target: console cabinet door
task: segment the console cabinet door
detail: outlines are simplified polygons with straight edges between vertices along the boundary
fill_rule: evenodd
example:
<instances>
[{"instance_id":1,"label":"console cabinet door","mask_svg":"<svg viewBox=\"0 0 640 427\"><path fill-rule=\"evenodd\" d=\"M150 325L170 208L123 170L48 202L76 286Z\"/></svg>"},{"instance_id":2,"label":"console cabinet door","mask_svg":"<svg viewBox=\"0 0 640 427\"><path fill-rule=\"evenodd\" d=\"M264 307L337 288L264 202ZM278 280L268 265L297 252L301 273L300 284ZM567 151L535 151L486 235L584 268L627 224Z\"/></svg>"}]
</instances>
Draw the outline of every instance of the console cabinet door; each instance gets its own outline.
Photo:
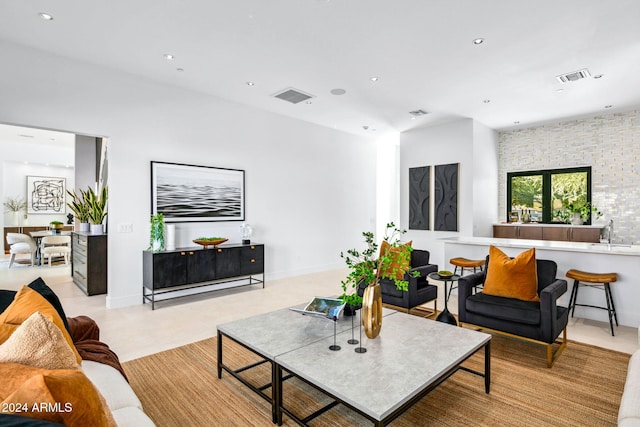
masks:
<instances>
[{"instance_id":1,"label":"console cabinet door","mask_svg":"<svg viewBox=\"0 0 640 427\"><path fill-rule=\"evenodd\" d=\"M264 270L264 246L260 245L253 245L242 248L241 263L241 274L243 275L262 274Z\"/></svg>"},{"instance_id":2,"label":"console cabinet door","mask_svg":"<svg viewBox=\"0 0 640 427\"><path fill-rule=\"evenodd\" d=\"M216 270L215 278L220 279L232 277L240 275L240 264L241 248L237 247L230 248L219 248L215 249L215 272Z\"/></svg>"},{"instance_id":3,"label":"console cabinet door","mask_svg":"<svg viewBox=\"0 0 640 427\"><path fill-rule=\"evenodd\" d=\"M184 251L179 252L161 253L155 253L151 254L153 259L153 289L157 289L179 285L183 285L188 283L187 276L187 269L189 257L188 252Z\"/></svg>"},{"instance_id":4,"label":"console cabinet door","mask_svg":"<svg viewBox=\"0 0 640 427\"><path fill-rule=\"evenodd\" d=\"M216 256L216 251L213 249L209 249L205 250L193 251L188 252L188 283L195 283L215 280L216 276L216 268L215 264Z\"/></svg>"},{"instance_id":5,"label":"console cabinet door","mask_svg":"<svg viewBox=\"0 0 640 427\"><path fill-rule=\"evenodd\" d=\"M571 231L571 241L575 242L579 242L600 243L600 234L601 230L597 228L572 228Z\"/></svg>"},{"instance_id":6,"label":"console cabinet door","mask_svg":"<svg viewBox=\"0 0 640 427\"><path fill-rule=\"evenodd\" d=\"M517 238L522 239L542 240L543 236L543 227L531 225L523 225L518 227L518 231Z\"/></svg>"}]
</instances>

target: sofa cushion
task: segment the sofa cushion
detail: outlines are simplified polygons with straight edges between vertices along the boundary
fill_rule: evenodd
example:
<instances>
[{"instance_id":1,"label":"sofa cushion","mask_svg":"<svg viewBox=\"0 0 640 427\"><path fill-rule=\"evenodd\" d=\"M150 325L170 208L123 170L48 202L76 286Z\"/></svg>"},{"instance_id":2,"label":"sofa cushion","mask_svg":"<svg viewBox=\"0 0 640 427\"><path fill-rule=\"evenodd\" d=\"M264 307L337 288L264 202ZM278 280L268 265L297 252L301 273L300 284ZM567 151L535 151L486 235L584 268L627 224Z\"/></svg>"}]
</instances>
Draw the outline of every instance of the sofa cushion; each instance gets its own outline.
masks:
<instances>
[{"instance_id":1,"label":"sofa cushion","mask_svg":"<svg viewBox=\"0 0 640 427\"><path fill-rule=\"evenodd\" d=\"M410 269L411 256L410 255L410 251L407 257L403 257L401 251L407 248L411 248L412 241L410 241L397 247L393 247L385 240L383 240L380 246L380 257L387 255L391 258L391 262L382 269L381 273L381 277L385 277L394 278L398 280L402 280L406 271Z\"/></svg>"},{"instance_id":2,"label":"sofa cushion","mask_svg":"<svg viewBox=\"0 0 640 427\"><path fill-rule=\"evenodd\" d=\"M41 295L36 291L27 286L23 286L16 295L13 302L4 312L0 314L0 343L5 342L12 333L26 320L35 312L39 312L48 317L61 331L65 339L74 353L78 364L82 360L77 352L69 334L65 326L56 309Z\"/></svg>"},{"instance_id":3,"label":"sofa cushion","mask_svg":"<svg viewBox=\"0 0 640 427\"><path fill-rule=\"evenodd\" d=\"M539 302L525 301L517 299L488 295L483 292L472 295L466 298L466 310L473 313L499 319L532 325L539 325L541 321L540 305Z\"/></svg>"},{"instance_id":4,"label":"sofa cushion","mask_svg":"<svg viewBox=\"0 0 640 427\"><path fill-rule=\"evenodd\" d=\"M112 411L122 408L129 407L136 407L142 410L142 406L140 401L126 380L119 371L112 367L98 362L83 360L81 365L81 369L101 393L105 399L107 404Z\"/></svg>"},{"instance_id":5,"label":"sofa cushion","mask_svg":"<svg viewBox=\"0 0 640 427\"><path fill-rule=\"evenodd\" d=\"M30 283L28 287L34 290L44 297L56 310L61 318L66 329L69 331L69 326L67 322L65 313L57 296L52 289L47 286L43 279L39 277ZM0 290L0 313L4 312L5 310L13 301L17 292L12 290Z\"/></svg>"},{"instance_id":6,"label":"sofa cushion","mask_svg":"<svg viewBox=\"0 0 640 427\"><path fill-rule=\"evenodd\" d=\"M490 245L489 254L489 262L486 271L486 278L483 287L483 293L489 295L520 299L526 301L539 301L538 291L537 266L535 258L535 248L532 248L518 255L513 259L496 247Z\"/></svg>"},{"instance_id":7,"label":"sofa cushion","mask_svg":"<svg viewBox=\"0 0 640 427\"><path fill-rule=\"evenodd\" d=\"M640 350L637 350L631 357L629 362L626 380L618 414L618 425L640 425Z\"/></svg>"},{"instance_id":8,"label":"sofa cushion","mask_svg":"<svg viewBox=\"0 0 640 427\"><path fill-rule=\"evenodd\" d=\"M39 312L35 312L13 332L5 342L0 345L0 362L7 362L18 363L48 369L78 369L79 367L74 354L65 339L60 329L48 318Z\"/></svg>"},{"instance_id":9,"label":"sofa cushion","mask_svg":"<svg viewBox=\"0 0 640 427\"><path fill-rule=\"evenodd\" d=\"M0 383L0 399L3 404L13 403L27 409L21 413L26 416L64 424L69 427L102 426L110 426L115 424L107 406L102 402L102 398L89 379L79 370L49 370L25 365L10 363L0 363L0 377L4 379Z\"/></svg>"},{"instance_id":10,"label":"sofa cushion","mask_svg":"<svg viewBox=\"0 0 640 427\"><path fill-rule=\"evenodd\" d=\"M141 410L135 407L126 407L111 412L118 426L119 427L154 427L155 425L151 419Z\"/></svg>"}]
</instances>

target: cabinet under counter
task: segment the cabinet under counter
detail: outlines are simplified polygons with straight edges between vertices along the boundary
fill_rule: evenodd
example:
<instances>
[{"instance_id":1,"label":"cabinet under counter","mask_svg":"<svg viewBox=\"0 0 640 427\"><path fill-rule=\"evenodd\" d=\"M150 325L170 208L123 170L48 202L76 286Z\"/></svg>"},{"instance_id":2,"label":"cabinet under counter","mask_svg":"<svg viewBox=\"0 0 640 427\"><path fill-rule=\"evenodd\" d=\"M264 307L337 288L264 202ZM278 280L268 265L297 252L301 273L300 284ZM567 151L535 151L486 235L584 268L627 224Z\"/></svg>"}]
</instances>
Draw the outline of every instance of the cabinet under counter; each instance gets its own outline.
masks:
<instances>
[{"instance_id":1,"label":"cabinet under counter","mask_svg":"<svg viewBox=\"0 0 640 427\"><path fill-rule=\"evenodd\" d=\"M602 226L592 225L576 225L554 224L524 223L509 223L505 224L493 224L493 238L523 239L553 241L583 242L592 243L599 243L601 234Z\"/></svg>"}]
</instances>

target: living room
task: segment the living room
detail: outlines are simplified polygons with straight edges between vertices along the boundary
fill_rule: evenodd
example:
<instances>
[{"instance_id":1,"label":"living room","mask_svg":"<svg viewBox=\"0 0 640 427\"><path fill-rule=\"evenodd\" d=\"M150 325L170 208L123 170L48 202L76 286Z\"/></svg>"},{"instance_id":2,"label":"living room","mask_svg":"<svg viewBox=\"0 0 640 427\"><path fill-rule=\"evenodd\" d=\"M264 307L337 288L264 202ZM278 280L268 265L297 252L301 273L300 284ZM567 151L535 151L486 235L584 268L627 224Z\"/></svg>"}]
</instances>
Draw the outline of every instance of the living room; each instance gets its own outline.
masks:
<instances>
[{"instance_id":1,"label":"living room","mask_svg":"<svg viewBox=\"0 0 640 427\"><path fill-rule=\"evenodd\" d=\"M455 232L409 230L406 236L418 248L430 250L432 263L448 268L441 238L456 236L491 236L491 225L506 220L506 172L590 164L599 173L598 181L594 180L593 201L616 220L617 242L638 243L638 125L637 58L628 45L614 49L624 37L635 40L629 18L638 7L632 1L608 11L608 21L592 1L578 29L583 30L592 19L602 26L613 20L621 30L607 43L618 63L585 64L578 53L588 49L583 31L575 31L565 58L540 59L499 61L510 54L515 41L479 60L473 37L487 37L481 50L505 35L491 27L461 25L473 21L469 15L492 15L492 23L515 18L518 24L531 12L536 26L549 19L548 28L566 27L563 16L574 16L570 7L547 2L548 10L556 10L556 17L499 3L499 10L466 4L470 11L450 10L446 17L457 12L464 16L452 31L469 63L467 71L449 70L446 60L433 65L428 74L453 74L449 84L412 99L412 105L388 106L403 111L402 132L386 132L386 121L362 100L359 107L342 107L343 100L363 91L372 103L386 92L384 71L376 83L368 79L379 71L359 71L365 84L343 76L340 67L328 74L294 46L279 52L290 69L279 79L259 75L264 57L249 51L248 67L231 81L245 90L241 97L229 100L223 86L230 85L226 72L204 68L182 45L166 40L165 48L148 40L151 36L134 37L137 53L122 59L114 46L126 45L117 29L110 36L115 45L92 44L91 50L107 59L85 56L80 36L103 27L93 20L70 30L65 5L56 5L51 23L39 19L37 6L4 6L0 44L4 63L15 66L2 68L0 122L109 138L108 291L98 323L111 322L126 329L127 311L151 310L142 303L142 251L148 248L151 195L150 162L157 161L245 170L246 220L254 229L252 240L265 244L266 291L272 282L300 279L309 285L297 290L286 289L281 306L302 303L315 293L339 293L340 252L361 244L361 231L380 231L387 221L394 220L407 229L407 171L409 167L458 163L460 167L459 231ZM544 83L549 110L559 105L562 112L550 117L528 106L528 93L504 107L506 92L519 92L516 84L502 86L491 77L484 98L466 99L464 73L490 73L484 66L491 61L501 62L510 74L545 63L552 83ZM176 224L177 246L189 246L198 235L222 235L240 241L238 222ZM289 86L316 93L312 104L291 105L267 95ZM304 14L290 4L282 3L310 21L316 12L324 19L348 6L314 0ZM561 86L555 75L586 66L605 77ZM539 31L519 40L531 52L541 52ZM375 64L389 73L399 64L387 50ZM322 125L313 120L328 113L318 108L336 109L350 124L333 117ZM513 110L508 124L490 125L499 108ZM606 79L629 82L624 95L610 90ZM578 87L598 94L598 107L588 103ZM153 312L153 319L172 330L161 308ZM426 12L428 23L444 33L446 25ZM450 100L438 106L428 99L445 91ZM422 108L435 112L413 120L407 112ZM223 69L235 56L219 55L213 62ZM200 89L210 80L217 80L218 95ZM139 60L146 72L127 70L127 62ZM71 294L79 308L96 300ZM246 12L230 6L228 15L215 8L218 18ZM470 105L467 109L453 109L453 102L462 98ZM322 84L312 85L312 75L328 75ZM396 46L418 56L422 47ZM606 321L597 327L609 341ZM332 95L331 89L345 87L345 95ZM362 69L350 58L344 68ZM189 307L190 302L177 301L169 307ZM379 28L390 22L375 14ZM554 149L565 145L569 148L556 157ZM198 338L214 334L214 324ZM175 52L175 60L165 60L163 54ZM517 153L505 158L505 145ZM268 12L254 5L257 17ZM363 41L367 54L376 49ZM68 31L78 40L61 38ZM425 7L415 2L410 5L422 11ZM406 80L423 81L413 74ZM144 353L132 351L127 359ZM314 280L315 273L329 280ZM332 48L342 46L332 38Z\"/></svg>"}]
</instances>

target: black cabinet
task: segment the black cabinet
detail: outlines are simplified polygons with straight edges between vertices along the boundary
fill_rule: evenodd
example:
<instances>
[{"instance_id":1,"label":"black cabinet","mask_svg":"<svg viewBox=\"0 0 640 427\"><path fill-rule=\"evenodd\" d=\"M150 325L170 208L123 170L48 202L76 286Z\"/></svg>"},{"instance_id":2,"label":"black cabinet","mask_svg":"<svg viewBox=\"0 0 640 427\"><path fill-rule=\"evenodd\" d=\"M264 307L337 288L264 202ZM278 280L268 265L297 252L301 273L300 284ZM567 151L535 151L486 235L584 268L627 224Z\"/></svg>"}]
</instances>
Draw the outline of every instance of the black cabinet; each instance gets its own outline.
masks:
<instances>
[{"instance_id":1,"label":"black cabinet","mask_svg":"<svg viewBox=\"0 0 640 427\"><path fill-rule=\"evenodd\" d=\"M151 302L154 309L157 295L173 292L190 288L203 287L205 291L220 290L220 286L215 289L216 285L225 284L224 288L229 288L228 282L235 282L234 286L244 286L260 283L264 286L264 245L260 244L238 245L231 244L209 249L193 248L186 248L173 251L154 252L148 251L143 251L143 302ZM160 299L168 299L173 297L163 297ZM260 278L253 277L260 274Z\"/></svg>"},{"instance_id":2,"label":"black cabinet","mask_svg":"<svg viewBox=\"0 0 640 427\"><path fill-rule=\"evenodd\" d=\"M89 296L107 293L107 234L93 234L81 232L72 232L72 273L73 281L83 292Z\"/></svg>"}]
</instances>

